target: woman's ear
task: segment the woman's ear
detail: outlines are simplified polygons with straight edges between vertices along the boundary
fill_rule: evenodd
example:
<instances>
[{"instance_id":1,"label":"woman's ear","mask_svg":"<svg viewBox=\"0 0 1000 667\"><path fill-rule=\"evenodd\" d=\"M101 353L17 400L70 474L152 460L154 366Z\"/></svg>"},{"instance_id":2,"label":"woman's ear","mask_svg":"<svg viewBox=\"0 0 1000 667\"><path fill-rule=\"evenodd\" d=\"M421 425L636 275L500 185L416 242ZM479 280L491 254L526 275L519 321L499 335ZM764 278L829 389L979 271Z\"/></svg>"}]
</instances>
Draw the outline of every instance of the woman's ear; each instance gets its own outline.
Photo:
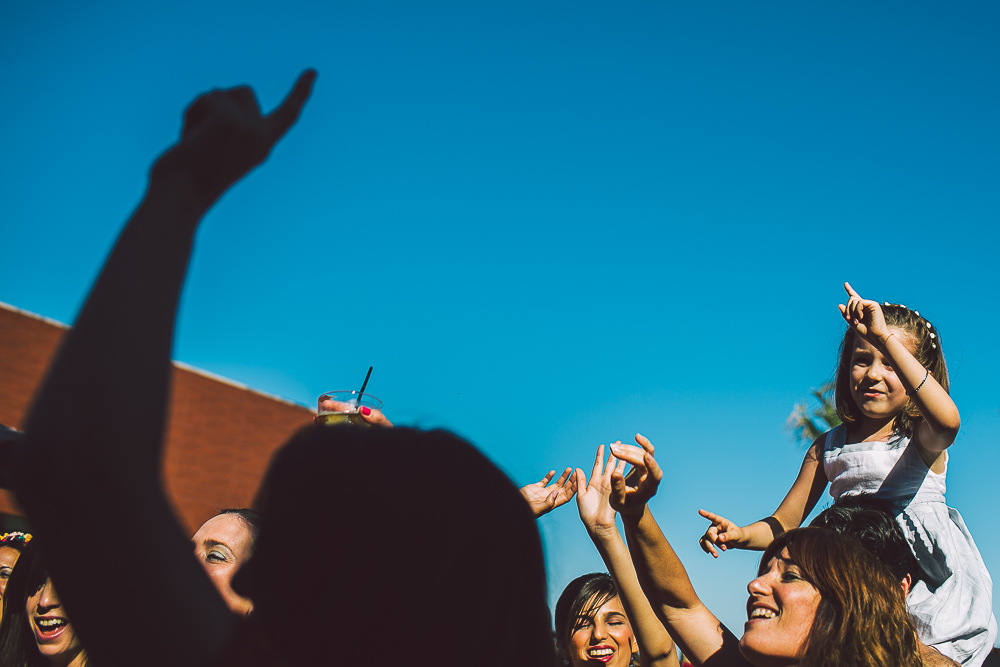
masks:
<instances>
[{"instance_id":1,"label":"woman's ear","mask_svg":"<svg viewBox=\"0 0 1000 667\"><path fill-rule=\"evenodd\" d=\"M904 597L908 596L912 585L912 576L908 573L901 581L901 586L903 590Z\"/></svg>"}]
</instances>

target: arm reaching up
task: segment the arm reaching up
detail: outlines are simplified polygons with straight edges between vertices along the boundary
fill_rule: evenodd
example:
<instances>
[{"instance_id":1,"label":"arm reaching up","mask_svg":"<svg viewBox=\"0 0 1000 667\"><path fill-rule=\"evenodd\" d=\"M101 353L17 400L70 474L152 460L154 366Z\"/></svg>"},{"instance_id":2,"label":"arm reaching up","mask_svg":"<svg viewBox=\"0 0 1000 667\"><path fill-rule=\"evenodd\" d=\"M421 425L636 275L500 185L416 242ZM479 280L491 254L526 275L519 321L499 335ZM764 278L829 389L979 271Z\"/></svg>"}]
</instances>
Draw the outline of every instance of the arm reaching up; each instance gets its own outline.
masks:
<instances>
[{"instance_id":1,"label":"arm reaching up","mask_svg":"<svg viewBox=\"0 0 1000 667\"><path fill-rule=\"evenodd\" d=\"M197 227L204 214L227 189L264 160L298 116L311 90L316 73L308 71L299 78L286 100L271 114L262 114L249 87L213 91L198 98L186 111L181 139L154 163L147 193L120 236L73 328L69 331L34 400L25 426L26 438L12 455L13 487L37 532L45 534L51 549L46 555L54 580L95 665L133 665L137 658L146 665L201 665L223 647L234 627L233 619L194 557L188 537L176 520L161 488L160 467L171 369L170 356L177 305ZM143 604L142 632L120 631L121 599ZM96 549L95 530L109 538Z\"/></svg>"},{"instance_id":2,"label":"arm reaching up","mask_svg":"<svg viewBox=\"0 0 1000 667\"><path fill-rule=\"evenodd\" d=\"M887 325L882 308L878 302L862 298L847 282L843 284L849 298L847 304L837 304L842 316L847 324L879 354L883 364L893 369L922 418L915 429L914 440L925 463L936 472L943 472L945 462L941 456L954 441L961 426L960 414L956 405L938 379L914 355L914 339L910 332L891 328ZM931 327L929 322L924 321L927 327Z\"/></svg>"},{"instance_id":3,"label":"arm reaching up","mask_svg":"<svg viewBox=\"0 0 1000 667\"><path fill-rule=\"evenodd\" d=\"M612 475L611 506L621 514L638 580L652 608L685 654L697 665L748 665L739 650L739 641L699 599L681 562L661 531L646 504L655 494L663 474L653 455L655 449L649 439L636 434L637 446L612 444L614 456L636 466L636 486L628 486L623 474L616 470Z\"/></svg>"},{"instance_id":4,"label":"arm reaching up","mask_svg":"<svg viewBox=\"0 0 1000 667\"><path fill-rule=\"evenodd\" d=\"M679 663L673 641L663 625L656 617L640 586L629 552L617 529L616 513L608 501L612 492L611 479L613 473L622 474L626 461L619 461L612 453L604 465L604 445L599 445L589 484L582 469L576 469L577 501L580 517L599 552L614 582L636 638L643 664L653 667L676 667Z\"/></svg>"}]
</instances>

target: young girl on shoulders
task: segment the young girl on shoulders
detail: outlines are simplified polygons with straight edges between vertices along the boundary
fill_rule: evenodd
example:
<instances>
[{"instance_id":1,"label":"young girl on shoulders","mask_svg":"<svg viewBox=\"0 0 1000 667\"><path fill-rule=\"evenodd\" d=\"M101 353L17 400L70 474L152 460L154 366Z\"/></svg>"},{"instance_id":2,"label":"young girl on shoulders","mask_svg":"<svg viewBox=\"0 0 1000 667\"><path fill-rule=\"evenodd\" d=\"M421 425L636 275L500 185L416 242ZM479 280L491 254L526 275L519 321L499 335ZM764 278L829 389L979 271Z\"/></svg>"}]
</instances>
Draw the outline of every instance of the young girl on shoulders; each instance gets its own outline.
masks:
<instances>
[{"instance_id":1,"label":"young girl on shoulders","mask_svg":"<svg viewBox=\"0 0 1000 667\"><path fill-rule=\"evenodd\" d=\"M799 527L814 507L829 482L833 499L865 493L894 502L898 521L923 572L919 582L903 582L909 589L907 604L921 640L968 667L981 665L997 637L997 624L992 612L992 581L960 513L944 504L947 451L961 427L958 410L948 393L948 374L938 332L921 314L904 306L865 300L845 282L849 302L838 305L848 327L841 345L835 392L836 409L843 424L818 437L806 453L800 472L784 500L771 516L742 527L720 516L700 509L700 514L713 523L701 539L701 548L715 556L729 548L763 550L783 531Z\"/></svg>"}]
</instances>

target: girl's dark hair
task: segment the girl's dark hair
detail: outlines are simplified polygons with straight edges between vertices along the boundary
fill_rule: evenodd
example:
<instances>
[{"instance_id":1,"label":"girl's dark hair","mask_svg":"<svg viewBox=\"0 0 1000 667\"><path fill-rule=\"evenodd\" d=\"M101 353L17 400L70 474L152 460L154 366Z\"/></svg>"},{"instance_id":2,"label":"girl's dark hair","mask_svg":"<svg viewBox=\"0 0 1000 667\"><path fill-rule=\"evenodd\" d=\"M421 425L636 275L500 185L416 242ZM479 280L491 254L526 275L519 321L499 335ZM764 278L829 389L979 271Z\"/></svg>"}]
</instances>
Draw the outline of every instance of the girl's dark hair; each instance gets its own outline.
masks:
<instances>
[{"instance_id":1,"label":"girl's dark hair","mask_svg":"<svg viewBox=\"0 0 1000 667\"><path fill-rule=\"evenodd\" d=\"M564 654L570 639L582 620L590 618L607 602L619 596L618 591L611 577L605 573L591 573L576 578L568 584L558 599L554 615L556 638L556 647L560 654Z\"/></svg>"},{"instance_id":2,"label":"girl's dark hair","mask_svg":"<svg viewBox=\"0 0 1000 667\"><path fill-rule=\"evenodd\" d=\"M772 559L788 550L788 560L799 568L802 577L816 588L821 597L799 667L918 667L922 666L915 631L908 616L902 589L898 580L854 539L826 529L809 527L791 530L775 539L762 556L759 574L765 573Z\"/></svg>"},{"instance_id":3,"label":"girl's dark hair","mask_svg":"<svg viewBox=\"0 0 1000 667\"><path fill-rule=\"evenodd\" d=\"M49 573L40 553L39 542L36 538L25 545L9 579L4 598L4 614L0 629L0 664L4 667L48 667L48 661L39 653L36 642L28 621L26 609L27 600L41 588L49 577Z\"/></svg>"},{"instance_id":4,"label":"girl's dark hair","mask_svg":"<svg viewBox=\"0 0 1000 667\"><path fill-rule=\"evenodd\" d=\"M923 317L902 305L883 303L881 307L887 326L904 332L910 339L903 343L912 343L914 347L914 356L934 377L947 393L949 389L948 372L938 331ZM851 392L851 362L855 344L855 331L848 327L841 342L839 350L839 361L835 384L835 403L838 416L846 424L853 424L860 418L860 412ZM912 437L914 424L921 417L912 399L895 418L893 426L895 432Z\"/></svg>"}]
</instances>

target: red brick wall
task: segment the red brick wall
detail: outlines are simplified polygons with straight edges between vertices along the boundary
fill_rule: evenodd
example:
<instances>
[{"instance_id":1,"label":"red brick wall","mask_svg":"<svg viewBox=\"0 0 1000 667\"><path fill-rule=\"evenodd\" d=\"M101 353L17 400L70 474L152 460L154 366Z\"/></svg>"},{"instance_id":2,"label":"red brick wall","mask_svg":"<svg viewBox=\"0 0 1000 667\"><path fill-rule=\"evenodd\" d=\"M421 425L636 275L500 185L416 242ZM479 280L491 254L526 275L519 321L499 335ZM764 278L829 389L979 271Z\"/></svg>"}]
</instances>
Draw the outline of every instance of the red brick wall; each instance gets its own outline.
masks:
<instances>
[{"instance_id":1,"label":"red brick wall","mask_svg":"<svg viewBox=\"0 0 1000 667\"><path fill-rule=\"evenodd\" d=\"M264 395L206 374L175 365L168 428L164 471L168 493L182 521L191 532L221 508L249 505L272 454L296 429L312 421L313 413L307 408ZM0 304L0 423L20 428L35 389L41 381L50 359L66 330L65 326ZM11 495L0 490L0 513L21 514Z\"/></svg>"}]
</instances>

